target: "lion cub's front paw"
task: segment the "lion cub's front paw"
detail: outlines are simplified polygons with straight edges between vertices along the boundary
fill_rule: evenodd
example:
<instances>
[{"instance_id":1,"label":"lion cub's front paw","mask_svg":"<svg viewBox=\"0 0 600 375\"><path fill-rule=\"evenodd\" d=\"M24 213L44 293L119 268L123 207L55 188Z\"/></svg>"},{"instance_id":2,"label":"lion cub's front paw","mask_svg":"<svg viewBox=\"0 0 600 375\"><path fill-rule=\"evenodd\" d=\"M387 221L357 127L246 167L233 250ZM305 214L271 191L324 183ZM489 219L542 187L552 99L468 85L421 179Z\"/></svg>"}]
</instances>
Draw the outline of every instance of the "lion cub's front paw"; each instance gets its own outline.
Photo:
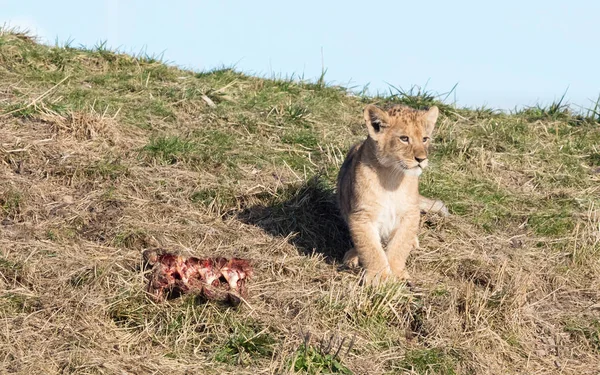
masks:
<instances>
[{"instance_id":1,"label":"lion cub's front paw","mask_svg":"<svg viewBox=\"0 0 600 375\"><path fill-rule=\"evenodd\" d=\"M391 263L391 269L394 275L400 280L404 280L408 281L412 278L408 271L407 270L404 264L399 264Z\"/></svg>"},{"instance_id":2,"label":"lion cub's front paw","mask_svg":"<svg viewBox=\"0 0 600 375\"><path fill-rule=\"evenodd\" d=\"M387 268L379 272L375 272L366 270L364 276L364 283L367 285L377 286L386 282L394 281L398 278L394 275L389 268Z\"/></svg>"},{"instance_id":3,"label":"lion cub's front paw","mask_svg":"<svg viewBox=\"0 0 600 375\"><path fill-rule=\"evenodd\" d=\"M352 248L346 252L343 258L343 263L346 267L351 268L355 268L359 267L359 262L358 253L354 250L356 249Z\"/></svg>"},{"instance_id":4,"label":"lion cub's front paw","mask_svg":"<svg viewBox=\"0 0 600 375\"><path fill-rule=\"evenodd\" d=\"M412 280L412 278L411 276L406 269L400 273L399 278L403 280L408 281Z\"/></svg>"}]
</instances>

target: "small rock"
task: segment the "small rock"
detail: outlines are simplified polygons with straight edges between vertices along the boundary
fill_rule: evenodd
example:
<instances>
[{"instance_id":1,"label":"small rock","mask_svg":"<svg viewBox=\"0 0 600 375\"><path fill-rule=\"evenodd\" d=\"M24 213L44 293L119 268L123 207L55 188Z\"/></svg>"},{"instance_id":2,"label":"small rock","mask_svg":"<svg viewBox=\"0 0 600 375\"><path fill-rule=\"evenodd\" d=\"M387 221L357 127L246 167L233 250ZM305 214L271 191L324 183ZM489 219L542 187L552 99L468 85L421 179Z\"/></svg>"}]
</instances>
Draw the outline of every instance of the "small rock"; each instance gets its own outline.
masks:
<instances>
[{"instance_id":1,"label":"small rock","mask_svg":"<svg viewBox=\"0 0 600 375\"><path fill-rule=\"evenodd\" d=\"M73 204L74 200L72 196L68 195L64 196L62 200L63 200L64 203L69 204Z\"/></svg>"}]
</instances>

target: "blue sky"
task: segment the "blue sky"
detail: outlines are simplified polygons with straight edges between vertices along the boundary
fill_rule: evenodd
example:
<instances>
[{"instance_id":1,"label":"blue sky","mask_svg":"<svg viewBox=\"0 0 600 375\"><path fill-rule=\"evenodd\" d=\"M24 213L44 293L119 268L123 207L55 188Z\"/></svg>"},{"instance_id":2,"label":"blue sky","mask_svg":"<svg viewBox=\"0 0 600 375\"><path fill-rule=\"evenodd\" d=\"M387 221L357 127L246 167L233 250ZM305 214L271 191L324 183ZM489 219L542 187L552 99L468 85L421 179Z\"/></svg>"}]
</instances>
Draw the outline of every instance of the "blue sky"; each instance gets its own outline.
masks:
<instances>
[{"instance_id":1,"label":"blue sky","mask_svg":"<svg viewBox=\"0 0 600 375\"><path fill-rule=\"evenodd\" d=\"M111 47L127 52L164 53L165 59L178 66L199 70L235 65L238 70L261 76L297 74L312 79L319 76L324 62L327 82L360 88L369 83L370 92L387 90L389 84L405 88L416 84L437 92L446 92L458 83L455 94L447 100L463 105L509 109L539 103L546 104L561 97L568 87L566 98L576 106L589 107L600 93L600 1L535 1L531 0L475 1L311 1L294 2L274 1L173 1L129 0L64 1L0 0L0 23L28 28L50 43L73 39L75 44L94 45L105 39Z\"/></svg>"}]
</instances>

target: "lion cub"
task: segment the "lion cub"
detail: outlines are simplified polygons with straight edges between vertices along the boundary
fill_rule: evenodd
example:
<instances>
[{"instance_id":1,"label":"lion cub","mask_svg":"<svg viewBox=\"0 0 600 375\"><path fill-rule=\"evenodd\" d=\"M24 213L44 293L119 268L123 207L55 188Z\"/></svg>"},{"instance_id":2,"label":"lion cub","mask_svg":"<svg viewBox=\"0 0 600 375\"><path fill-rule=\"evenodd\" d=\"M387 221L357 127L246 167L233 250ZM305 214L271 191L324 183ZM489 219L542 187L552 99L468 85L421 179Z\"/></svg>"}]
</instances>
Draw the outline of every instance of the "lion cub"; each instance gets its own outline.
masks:
<instances>
[{"instance_id":1,"label":"lion cub","mask_svg":"<svg viewBox=\"0 0 600 375\"><path fill-rule=\"evenodd\" d=\"M433 200L420 196L418 189L418 179L428 162L427 156L431 137L439 112L435 106L426 111L418 110L403 106L394 106L385 112L374 105L368 105L363 112L368 132L367 139L351 148L341 168L337 182L337 193L341 213L349 228L354 247L345 254L344 263L355 266L359 263L364 267L366 281L377 283L391 276L407 279L409 276L405 269L406 260L411 250L418 245L417 235L421 210L432 211L447 215L447 209L441 201Z\"/></svg>"}]
</instances>

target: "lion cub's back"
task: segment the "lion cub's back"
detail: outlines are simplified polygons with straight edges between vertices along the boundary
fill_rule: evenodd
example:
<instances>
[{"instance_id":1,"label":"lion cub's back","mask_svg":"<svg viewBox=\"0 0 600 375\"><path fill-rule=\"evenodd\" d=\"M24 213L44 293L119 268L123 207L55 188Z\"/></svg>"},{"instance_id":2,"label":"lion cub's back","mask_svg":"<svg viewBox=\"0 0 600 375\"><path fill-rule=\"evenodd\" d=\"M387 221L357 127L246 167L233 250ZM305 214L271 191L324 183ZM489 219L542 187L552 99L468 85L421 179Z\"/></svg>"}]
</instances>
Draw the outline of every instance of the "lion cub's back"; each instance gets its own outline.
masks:
<instances>
[{"instance_id":1,"label":"lion cub's back","mask_svg":"<svg viewBox=\"0 0 600 375\"><path fill-rule=\"evenodd\" d=\"M351 203L355 200L356 168L356 164L359 158L359 152L364 141L351 147L340 169L337 180L337 199L341 214L344 220L347 221L349 213L351 212L352 207Z\"/></svg>"}]
</instances>

